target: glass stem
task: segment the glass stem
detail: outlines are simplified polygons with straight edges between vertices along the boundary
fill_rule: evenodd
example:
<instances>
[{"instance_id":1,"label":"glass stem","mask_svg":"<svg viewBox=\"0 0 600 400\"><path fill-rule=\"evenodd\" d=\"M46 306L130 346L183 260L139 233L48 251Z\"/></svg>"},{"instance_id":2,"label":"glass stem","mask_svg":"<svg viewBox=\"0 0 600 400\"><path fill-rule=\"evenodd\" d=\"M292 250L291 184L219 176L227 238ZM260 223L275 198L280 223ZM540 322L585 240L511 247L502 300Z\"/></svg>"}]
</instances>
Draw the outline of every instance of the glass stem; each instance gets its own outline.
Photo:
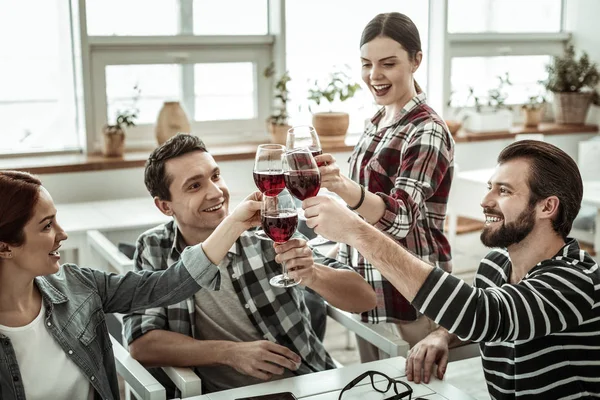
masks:
<instances>
[{"instance_id":1,"label":"glass stem","mask_svg":"<svg viewBox=\"0 0 600 400\"><path fill-rule=\"evenodd\" d=\"M281 262L282 268L282 276L284 280L288 280L289 278L288 273L287 275L287 270L285 261L283 261Z\"/></svg>"}]
</instances>

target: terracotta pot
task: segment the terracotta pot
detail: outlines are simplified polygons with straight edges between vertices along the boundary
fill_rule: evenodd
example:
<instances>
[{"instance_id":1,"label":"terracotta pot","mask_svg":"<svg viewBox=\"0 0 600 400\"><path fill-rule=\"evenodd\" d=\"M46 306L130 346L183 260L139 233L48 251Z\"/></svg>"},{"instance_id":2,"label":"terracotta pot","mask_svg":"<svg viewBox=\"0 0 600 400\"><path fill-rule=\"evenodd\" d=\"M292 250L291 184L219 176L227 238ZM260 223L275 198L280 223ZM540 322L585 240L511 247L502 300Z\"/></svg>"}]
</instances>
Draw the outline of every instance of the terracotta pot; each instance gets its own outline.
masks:
<instances>
[{"instance_id":1,"label":"terracotta pot","mask_svg":"<svg viewBox=\"0 0 600 400\"><path fill-rule=\"evenodd\" d=\"M445 120L445 122L448 128L450 133L452 136L456 135L456 134L460 128L461 128L462 124L460 121L450 120Z\"/></svg>"},{"instance_id":2,"label":"terracotta pot","mask_svg":"<svg viewBox=\"0 0 600 400\"><path fill-rule=\"evenodd\" d=\"M117 126L112 126L108 127L105 127L103 137L103 147L102 152L104 156L109 157L122 157L124 153L125 133L123 129Z\"/></svg>"},{"instance_id":3,"label":"terracotta pot","mask_svg":"<svg viewBox=\"0 0 600 400\"><path fill-rule=\"evenodd\" d=\"M155 132L158 144L161 145L174 135L181 132L184 133L191 133L191 129L189 121L184 111L179 102L173 101L171 102L165 102L159 113L155 128Z\"/></svg>"},{"instance_id":4,"label":"terracotta pot","mask_svg":"<svg viewBox=\"0 0 600 400\"><path fill-rule=\"evenodd\" d=\"M342 112L322 112L320 113L314 113L312 119L312 123L320 138L324 136L345 137L349 124L349 114Z\"/></svg>"},{"instance_id":5,"label":"terracotta pot","mask_svg":"<svg viewBox=\"0 0 600 400\"><path fill-rule=\"evenodd\" d=\"M588 92L584 93L565 93L553 92L554 98L553 105L555 120L557 124L584 124L592 101L593 94Z\"/></svg>"},{"instance_id":6,"label":"terracotta pot","mask_svg":"<svg viewBox=\"0 0 600 400\"><path fill-rule=\"evenodd\" d=\"M274 124L269 122L267 125L267 129L271 136L271 142L273 143L285 145L286 144L287 134L288 130L292 127L288 125L282 125Z\"/></svg>"},{"instance_id":7,"label":"terracotta pot","mask_svg":"<svg viewBox=\"0 0 600 400\"><path fill-rule=\"evenodd\" d=\"M541 122L544 110L543 108L535 109L528 109L524 108L523 110L524 118L524 126L529 127L537 127L539 124Z\"/></svg>"}]
</instances>

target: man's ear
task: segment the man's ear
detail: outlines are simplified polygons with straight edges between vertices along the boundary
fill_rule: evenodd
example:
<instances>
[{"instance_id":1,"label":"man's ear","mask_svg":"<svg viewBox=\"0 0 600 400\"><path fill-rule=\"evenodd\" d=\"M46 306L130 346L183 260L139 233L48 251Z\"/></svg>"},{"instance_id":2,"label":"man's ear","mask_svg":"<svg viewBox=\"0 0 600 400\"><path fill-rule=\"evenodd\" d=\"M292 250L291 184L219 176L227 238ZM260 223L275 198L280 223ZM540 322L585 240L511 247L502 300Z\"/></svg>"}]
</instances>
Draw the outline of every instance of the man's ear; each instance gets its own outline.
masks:
<instances>
[{"instance_id":1,"label":"man's ear","mask_svg":"<svg viewBox=\"0 0 600 400\"><path fill-rule=\"evenodd\" d=\"M560 201L557 196L552 196L540 201L539 210L541 214L541 218L554 220L558 215L560 207Z\"/></svg>"},{"instance_id":2,"label":"man's ear","mask_svg":"<svg viewBox=\"0 0 600 400\"><path fill-rule=\"evenodd\" d=\"M173 210L172 210L170 201L163 200L158 197L154 197L154 201L155 205L163 214L171 217L174 216Z\"/></svg>"},{"instance_id":3,"label":"man's ear","mask_svg":"<svg viewBox=\"0 0 600 400\"><path fill-rule=\"evenodd\" d=\"M7 243L3 242L0 242L0 258L7 259L11 259L13 255L13 254L10 247Z\"/></svg>"}]
</instances>

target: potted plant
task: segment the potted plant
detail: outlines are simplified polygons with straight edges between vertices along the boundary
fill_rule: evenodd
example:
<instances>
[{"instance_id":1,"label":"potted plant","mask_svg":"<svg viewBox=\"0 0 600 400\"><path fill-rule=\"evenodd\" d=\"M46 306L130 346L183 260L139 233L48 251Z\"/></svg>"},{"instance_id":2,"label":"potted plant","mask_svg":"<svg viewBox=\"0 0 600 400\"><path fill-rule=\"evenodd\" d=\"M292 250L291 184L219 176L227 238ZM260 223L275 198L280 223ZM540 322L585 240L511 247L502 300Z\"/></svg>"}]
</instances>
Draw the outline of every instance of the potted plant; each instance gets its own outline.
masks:
<instances>
[{"instance_id":1,"label":"potted plant","mask_svg":"<svg viewBox=\"0 0 600 400\"><path fill-rule=\"evenodd\" d=\"M345 112L334 112L331 107L335 101L343 102L353 97L356 92L360 89L360 85L352 80L348 72L344 70L333 71L329 76L328 79L323 82L315 80L312 88L309 89L308 100L314 102L318 107L322 104L324 100L329 104L330 109L326 112L313 112L312 124L320 136L340 137L342 141L348 129L349 123L349 114Z\"/></svg>"},{"instance_id":2,"label":"potted plant","mask_svg":"<svg viewBox=\"0 0 600 400\"><path fill-rule=\"evenodd\" d=\"M466 130L473 132L500 131L507 131L512 127L513 115L510 106L505 103L508 96L504 91L505 86L512 85L507 72L504 76L498 76L499 83L497 87L492 89L488 90L486 95L476 95L473 87L469 87L469 92L467 97L465 103L473 102L473 108L469 109L458 107L457 114L461 115L460 119Z\"/></svg>"},{"instance_id":3,"label":"potted plant","mask_svg":"<svg viewBox=\"0 0 600 400\"><path fill-rule=\"evenodd\" d=\"M528 102L524 104L521 108L524 115L524 126L529 127L537 127L541 121L544 111L546 103L545 97L541 95L537 95L533 96L530 96Z\"/></svg>"},{"instance_id":4,"label":"potted plant","mask_svg":"<svg viewBox=\"0 0 600 400\"><path fill-rule=\"evenodd\" d=\"M292 127L288 124L289 116L287 109L287 103L289 99L289 91L287 85L291 80L288 72L287 71L275 82L274 91L274 104L272 113L267 119L267 128L271 136L271 142L286 145L287 132ZM274 67L272 63L264 72L265 77L270 78L274 76Z\"/></svg>"},{"instance_id":5,"label":"potted plant","mask_svg":"<svg viewBox=\"0 0 600 400\"><path fill-rule=\"evenodd\" d=\"M584 124L591 103L600 104L597 91L594 89L600 80L600 74L595 63L591 62L587 53L583 52L581 56L577 61L574 46L570 43L566 48L563 56L555 56L552 63L546 66L548 76L546 80L541 82L554 96L553 107L556 122L560 124Z\"/></svg>"},{"instance_id":6,"label":"potted plant","mask_svg":"<svg viewBox=\"0 0 600 400\"><path fill-rule=\"evenodd\" d=\"M118 110L116 115L114 124L106 124L103 129L103 155L109 157L118 157L123 156L124 152L125 134L125 127L135 126L135 121L138 117L139 110L136 106L141 92L137 85L133 87L134 93L132 100L131 106L123 110Z\"/></svg>"}]
</instances>

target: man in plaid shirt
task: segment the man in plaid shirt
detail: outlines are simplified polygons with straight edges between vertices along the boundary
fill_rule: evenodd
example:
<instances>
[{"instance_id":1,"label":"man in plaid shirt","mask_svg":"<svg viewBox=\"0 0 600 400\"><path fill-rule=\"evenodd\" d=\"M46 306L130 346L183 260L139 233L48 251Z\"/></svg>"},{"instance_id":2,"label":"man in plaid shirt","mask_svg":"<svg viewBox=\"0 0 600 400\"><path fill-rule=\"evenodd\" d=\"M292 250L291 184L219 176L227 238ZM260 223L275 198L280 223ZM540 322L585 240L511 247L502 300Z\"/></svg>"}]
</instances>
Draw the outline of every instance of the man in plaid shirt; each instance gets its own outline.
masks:
<instances>
[{"instance_id":1,"label":"man in plaid shirt","mask_svg":"<svg viewBox=\"0 0 600 400\"><path fill-rule=\"evenodd\" d=\"M295 238L282 245L260 240L249 231L236 238L232 238L227 256L216 265L220 273L220 288L216 291L201 289L194 297L173 306L151 309L125 316L123 332L129 343L132 356L147 366L163 366L194 367L203 380L204 389L209 392L253 384L269 379L288 377L333 368L333 363L310 324L310 314L304 301L304 290L297 286L285 289L274 288L269 283L270 278L281 272L280 262L285 261L293 277L312 289L334 306L353 312L362 312L375 306L375 293L361 276L350 268L309 248L303 239ZM158 270L167 268L178 260L185 247L203 242L228 214L229 192L217 165L200 140L196 136L180 134L171 139L152 153L146 165L145 182L159 209L174 220L145 232L138 238L134 260L136 269Z\"/></svg>"}]
</instances>

